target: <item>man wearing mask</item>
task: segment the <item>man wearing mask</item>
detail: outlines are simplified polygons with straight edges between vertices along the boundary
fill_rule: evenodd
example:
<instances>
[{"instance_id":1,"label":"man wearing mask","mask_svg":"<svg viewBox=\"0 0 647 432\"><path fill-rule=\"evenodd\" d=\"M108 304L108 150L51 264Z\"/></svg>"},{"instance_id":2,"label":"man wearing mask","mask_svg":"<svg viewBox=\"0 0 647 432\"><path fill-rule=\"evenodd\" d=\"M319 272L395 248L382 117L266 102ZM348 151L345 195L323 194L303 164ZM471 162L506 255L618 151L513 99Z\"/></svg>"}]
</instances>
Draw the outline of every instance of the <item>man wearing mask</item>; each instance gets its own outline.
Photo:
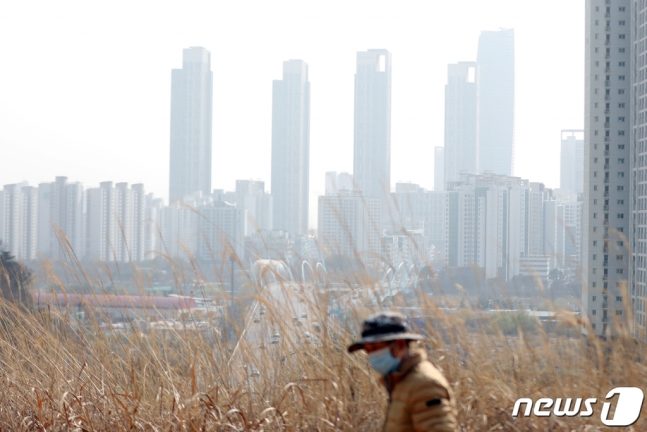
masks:
<instances>
[{"instance_id":1,"label":"man wearing mask","mask_svg":"<svg viewBox=\"0 0 647 432\"><path fill-rule=\"evenodd\" d=\"M367 353L370 364L382 377L382 381L389 394L389 405L387 411L384 432L420 431L442 431L453 432L458 430L455 402L452 390L444 376L428 359L425 351L415 347L416 341L424 339L421 335L411 332L404 315L393 312L381 312L366 319L363 324L362 339L349 346L348 351L352 352L363 349Z\"/></svg>"}]
</instances>

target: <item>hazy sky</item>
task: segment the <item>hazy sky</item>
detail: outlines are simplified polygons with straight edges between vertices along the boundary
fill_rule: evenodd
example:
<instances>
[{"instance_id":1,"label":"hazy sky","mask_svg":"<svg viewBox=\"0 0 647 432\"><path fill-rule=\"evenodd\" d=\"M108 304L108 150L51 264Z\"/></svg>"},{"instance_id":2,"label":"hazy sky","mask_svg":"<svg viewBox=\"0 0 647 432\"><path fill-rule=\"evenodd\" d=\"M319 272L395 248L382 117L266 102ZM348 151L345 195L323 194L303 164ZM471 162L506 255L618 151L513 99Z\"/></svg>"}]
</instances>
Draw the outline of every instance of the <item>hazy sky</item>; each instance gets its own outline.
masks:
<instances>
[{"instance_id":1,"label":"hazy sky","mask_svg":"<svg viewBox=\"0 0 647 432\"><path fill-rule=\"evenodd\" d=\"M392 182L413 181L429 189L433 188L433 147L443 145L444 89L448 62L475 60L480 31L514 27L516 48L516 141L515 174L556 188L559 184L560 129L583 128L584 2L569 0L526 0L400 1L365 0L316 2L303 0L279 1L113 1L107 2L1 0L0 5L0 185L26 180L34 185L62 174L91 188L104 180L144 183L147 190L167 199L169 162L170 69L181 67L182 48L202 45L211 51L214 76L213 163L213 188L234 189L235 179L250 178L270 179L272 79L281 79L282 60L302 59L308 63L311 86L311 222L316 224L316 196L323 193L325 171L353 171L353 88L356 52L370 48L387 48L393 55L392 154Z\"/></svg>"}]
</instances>

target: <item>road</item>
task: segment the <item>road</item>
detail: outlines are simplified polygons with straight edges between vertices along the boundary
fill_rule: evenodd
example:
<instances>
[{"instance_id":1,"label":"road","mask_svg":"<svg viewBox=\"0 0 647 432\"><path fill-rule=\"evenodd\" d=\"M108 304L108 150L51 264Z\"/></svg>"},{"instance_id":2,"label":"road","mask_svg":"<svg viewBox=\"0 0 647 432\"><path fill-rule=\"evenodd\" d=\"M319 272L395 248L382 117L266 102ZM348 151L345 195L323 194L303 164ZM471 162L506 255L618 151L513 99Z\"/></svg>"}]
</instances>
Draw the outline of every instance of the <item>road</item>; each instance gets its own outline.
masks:
<instances>
[{"instance_id":1,"label":"road","mask_svg":"<svg viewBox=\"0 0 647 432\"><path fill-rule=\"evenodd\" d=\"M240 375L232 378L237 380L274 379L281 371L276 368L291 367L291 358L298 352L317 350L323 346L325 329L339 333L338 326L329 316L333 298L340 300L344 298L350 300L351 288L340 286L321 289L311 284L302 284L294 282L271 283L265 287L252 307L251 312L246 318L245 326L229 362Z\"/></svg>"}]
</instances>

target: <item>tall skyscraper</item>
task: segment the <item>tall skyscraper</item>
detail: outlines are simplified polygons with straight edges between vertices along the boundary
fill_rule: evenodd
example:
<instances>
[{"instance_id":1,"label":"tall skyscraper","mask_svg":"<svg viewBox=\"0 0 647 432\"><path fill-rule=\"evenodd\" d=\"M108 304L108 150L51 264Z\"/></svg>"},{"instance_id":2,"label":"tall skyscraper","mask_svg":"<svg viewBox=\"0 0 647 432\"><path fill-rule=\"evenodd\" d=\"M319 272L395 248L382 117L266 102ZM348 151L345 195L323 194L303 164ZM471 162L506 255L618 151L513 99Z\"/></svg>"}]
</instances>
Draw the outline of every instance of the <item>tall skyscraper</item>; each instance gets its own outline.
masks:
<instances>
[{"instance_id":1,"label":"tall skyscraper","mask_svg":"<svg viewBox=\"0 0 647 432\"><path fill-rule=\"evenodd\" d=\"M478 141L479 173L488 171L502 175L513 175L514 153L514 108L515 90L514 29L496 31L483 31L479 39L477 56L478 122Z\"/></svg>"},{"instance_id":2,"label":"tall skyscraper","mask_svg":"<svg viewBox=\"0 0 647 432\"><path fill-rule=\"evenodd\" d=\"M448 77L445 89L445 115L444 138L445 159L444 182L459 181L461 172L476 174L478 170L477 123L477 85L476 81L477 67L476 62L461 62L448 65ZM434 188L438 191L445 189Z\"/></svg>"},{"instance_id":3,"label":"tall skyscraper","mask_svg":"<svg viewBox=\"0 0 647 432\"><path fill-rule=\"evenodd\" d=\"M569 190L578 193L583 193L584 175L584 131L580 130L561 130L561 147L560 170L560 188Z\"/></svg>"},{"instance_id":4,"label":"tall skyscraper","mask_svg":"<svg viewBox=\"0 0 647 432\"><path fill-rule=\"evenodd\" d=\"M434 147L434 190L439 192L445 190L445 147Z\"/></svg>"},{"instance_id":5,"label":"tall skyscraper","mask_svg":"<svg viewBox=\"0 0 647 432\"><path fill-rule=\"evenodd\" d=\"M210 52L202 47L192 47L183 50L183 68L172 70L170 149L170 174L169 197L171 201L182 200L187 195L199 191L206 195L211 193L212 131L212 95L213 75L210 65Z\"/></svg>"},{"instance_id":6,"label":"tall skyscraper","mask_svg":"<svg viewBox=\"0 0 647 432\"><path fill-rule=\"evenodd\" d=\"M271 185L273 200L273 224L275 229L283 230L296 235L306 235L308 230L309 175L310 125L310 84L308 80L308 64L301 60L288 60L283 63L283 80L273 80L272 130L272 154Z\"/></svg>"},{"instance_id":7,"label":"tall skyscraper","mask_svg":"<svg viewBox=\"0 0 647 432\"><path fill-rule=\"evenodd\" d=\"M355 79L354 120L354 167L353 176L358 187L366 198L380 198L384 209L387 205L390 191L391 145L391 54L386 49L371 49L364 52L358 52Z\"/></svg>"},{"instance_id":8,"label":"tall skyscraper","mask_svg":"<svg viewBox=\"0 0 647 432\"><path fill-rule=\"evenodd\" d=\"M583 279L582 303L591 323L593 334L606 335L608 331L613 333L616 320L624 318L626 297L622 292L629 276L628 265L630 261L629 246L627 239L631 217L630 172L630 117L631 72L629 67L634 57L630 55L632 45L630 24L637 14L630 14L631 5L635 3L628 0L587 0L586 5L584 172L584 212L582 273Z\"/></svg>"}]
</instances>

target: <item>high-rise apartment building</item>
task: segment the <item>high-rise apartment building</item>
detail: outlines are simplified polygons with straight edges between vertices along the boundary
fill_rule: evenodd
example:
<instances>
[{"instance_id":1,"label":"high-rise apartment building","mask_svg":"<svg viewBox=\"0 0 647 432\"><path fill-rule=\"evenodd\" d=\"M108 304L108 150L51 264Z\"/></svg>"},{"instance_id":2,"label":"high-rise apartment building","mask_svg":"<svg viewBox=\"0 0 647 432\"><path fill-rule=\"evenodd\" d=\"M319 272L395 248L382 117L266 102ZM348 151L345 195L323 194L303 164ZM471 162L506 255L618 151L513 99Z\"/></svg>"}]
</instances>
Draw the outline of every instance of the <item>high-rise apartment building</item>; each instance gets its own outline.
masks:
<instances>
[{"instance_id":1,"label":"high-rise apartment building","mask_svg":"<svg viewBox=\"0 0 647 432\"><path fill-rule=\"evenodd\" d=\"M623 288L629 276L630 246L628 241L632 199L630 192L631 160L630 143L632 62L641 62L640 58L631 56L632 42L632 24L639 15L630 13L633 2L626 0L587 0L586 6L585 89L584 172L583 280L582 305L591 323L593 333L603 335L613 333L615 324L624 318L627 295L623 295ZM640 263L640 255L635 258Z\"/></svg>"},{"instance_id":2,"label":"high-rise apartment building","mask_svg":"<svg viewBox=\"0 0 647 432\"><path fill-rule=\"evenodd\" d=\"M154 259L162 254L162 242L160 241L159 234L162 228L161 223L161 213L164 206L164 201L160 198L155 198L153 193L146 194L145 223L144 246L144 255L145 259Z\"/></svg>"},{"instance_id":3,"label":"high-rise apartment building","mask_svg":"<svg viewBox=\"0 0 647 432\"><path fill-rule=\"evenodd\" d=\"M170 174L169 197L171 201L183 200L185 196L199 191L206 195L211 192L212 134L212 97L213 75L210 64L210 52L202 47L192 47L183 50L183 68L172 70L170 149Z\"/></svg>"},{"instance_id":4,"label":"high-rise apartment building","mask_svg":"<svg viewBox=\"0 0 647 432\"><path fill-rule=\"evenodd\" d=\"M99 188L91 188L87 190L86 197L86 254L88 258L100 261L117 261L116 250L116 245L119 237L119 226L116 209L116 195L112 181L101 182Z\"/></svg>"},{"instance_id":5,"label":"high-rise apartment building","mask_svg":"<svg viewBox=\"0 0 647 432\"><path fill-rule=\"evenodd\" d=\"M25 186L20 189L21 209L21 233L18 258L24 260L31 260L36 258L38 241L38 189L31 186Z\"/></svg>"},{"instance_id":6,"label":"high-rise apartment building","mask_svg":"<svg viewBox=\"0 0 647 432\"><path fill-rule=\"evenodd\" d=\"M246 222L245 233L249 235L254 232L270 232L273 228L273 196L265 192L264 182L259 180L236 180L236 205L239 210L245 211L246 215Z\"/></svg>"},{"instance_id":7,"label":"high-rise apartment building","mask_svg":"<svg viewBox=\"0 0 647 432\"><path fill-rule=\"evenodd\" d=\"M246 212L235 205L218 200L209 204L198 207L197 209L201 216L197 219L196 227L197 231L195 256L204 262L225 262L229 257L236 256L242 260L244 256L244 245Z\"/></svg>"},{"instance_id":8,"label":"high-rise apartment building","mask_svg":"<svg viewBox=\"0 0 647 432\"><path fill-rule=\"evenodd\" d=\"M433 246L434 259L444 260L445 242L445 193L441 191L429 191L413 183L396 183L395 190L392 194L390 211L391 225L388 229L395 233L405 231L412 233L419 231L424 237L424 242L417 244L417 248L429 247Z\"/></svg>"},{"instance_id":9,"label":"high-rise apartment building","mask_svg":"<svg viewBox=\"0 0 647 432\"><path fill-rule=\"evenodd\" d=\"M625 93L630 93L629 112L630 125L627 161L632 169L627 174L630 178L629 183L632 196L629 202L631 213L629 220L631 247L634 256L630 259L627 251L616 253L623 256L624 261L629 264L629 294L632 298L636 337L643 341L647 342L647 216L647 56L647 3L640 1L624 2L613 3L618 10L611 10L612 39L622 36L631 39L630 55L630 59L619 58L610 66L618 71L617 75L623 74L630 64L630 70L625 76L625 81L631 79L631 88ZM621 6L627 12L631 6L631 15L626 19L620 10ZM616 109L620 117L627 110ZM619 155L614 162L624 157ZM627 102L618 100L618 104Z\"/></svg>"},{"instance_id":10,"label":"high-rise apartment building","mask_svg":"<svg viewBox=\"0 0 647 432\"><path fill-rule=\"evenodd\" d=\"M5 185L0 202L2 206L0 210L3 214L0 218L3 222L0 231L1 249L9 252L20 260L30 260L36 257L38 241L38 196L37 189L23 182L23 183Z\"/></svg>"},{"instance_id":11,"label":"high-rise apartment building","mask_svg":"<svg viewBox=\"0 0 647 432\"><path fill-rule=\"evenodd\" d=\"M473 62L461 62L448 65L448 76L445 90L444 163L444 182L459 181L461 172L476 174L478 170L477 117L477 64ZM435 188L435 190L444 190Z\"/></svg>"},{"instance_id":12,"label":"high-rise apartment building","mask_svg":"<svg viewBox=\"0 0 647 432\"><path fill-rule=\"evenodd\" d=\"M576 193L583 193L584 175L584 131L580 130L561 130L560 175L560 188L572 191Z\"/></svg>"},{"instance_id":13,"label":"high-rise apartment building","mask_svg":"<svg viewBox=\"0 0 647 432\"><path fill-rule=\"evenodd\" d=\"M360 191L342 190L338 192L319 197L318 208L318 235L319 243L325 255L359 259L367 263L379 262L381 250L381 223L380 218L381 200L377 198L364 197Z\"/></svg>"},{"instance_id":14,"label":"high-rise apartment building","mask_svg":"<svg viewBox=\"0 0 647 432\"><path fill-rule=\"evenodd\" d=\"M196 247L197 228L198 222L196 213L190 208L176 201L171 203L167 206L161 208L159 212L159 230L156 241L160 246L161 253L172 258L179 258L188 259L192 258Z\"/></svg>"},{"instance_id":15,"label":"high-rise apartment building","mask_svg":"<svg viewBox=\"0 0 647 432\"><path fill-rule=\"evenodd\" d=\"M445 151L444 147L434 147L434 191L445 191Z\"/></svg>"},{"instance_id":16,"label":"high-rise apartment building","mask_svg":"<svg viewBox=\"0 0 647 432\"><path fill-rule=\"evenodd\" d=\"M54 182L49 183L48 193L44 190L41 196L42 202L40 206L42 232L41 230L40 236L47 245L46 249L40 250L44 255L61 259L67 255L68 240L70 246L77 246L77 236L81 237L83 205L83 187L78 183L68 183L67 177L57 176ZM82 257L83 250L76 249ZM38 188L46 186L42 184ZM83 245L79 240L78 244Z\"/></svg>"},{"instance_id":17,"label":"high-rise apartment building","mask_svg":"<svg viewBox=\"0 0 647 432\"><path fill-rule=\"evenodd\" d=\"M371 49L367 51L357 53L357 61L355 79L354 118L354 162L353 175L357 186L365 198L379 198L385 210L390 192L391 152L391 54L386 49Z\"/></svg>"},{"instance_id":18,"label":"high-rise apartment building","mask_svg":"<svg viewBox=\"0 0 647 432\"><path fill-rule=\"evenodd\" d=\"M310 84L308 78L308 64L301 60L288 60L283 63L283 79L273 81L271 187L273 199L273 224L275 229L283 230L295 235L305 235L308 231L310 130Z\"/></svg>"},{"instance_id":19,"label":"high-rise apartment building","mask_svg":"<svg viewBox=\"0 0 647 432\"><path fill-rule=\"evenodd\" d=\"M131 196L132 214L131 218L132 224L131 232L132 238L128 245L130 260L140 262L147 259L146 253L147 223L147 198L143 184L133 184L131 190Z\"/></svg>"},{"instance_id":20,"label":"high-rise apartment building","mask_svg":"<svg viewBox=\"0 0 647 432\"><path fill-rule=\"evenodd\" d=\"M461 181L448 183L448 189L446 193L446 261L450 267L465 267L476 266L484 269L486 278L500 277L509 280L520 273L520 260L524 238L524 213L526 192L529 188L529 181L518 178L491 174L479 175L461 174Z\"/></svg>"},{"instance_id":21,"label":"high-rise apartment building","mask_svg":"<svg viewBox=\"0 0 647 432\"><path fill-rule=\"evenodd\" d=\"M478 169L480 173L489 172L508 176L513 175L514 151L515 64L514 47L514 29L495 31L483 31L480 36L477 55L478 127L478 154L479 160Z\"/></svg>"}]
</instances>

